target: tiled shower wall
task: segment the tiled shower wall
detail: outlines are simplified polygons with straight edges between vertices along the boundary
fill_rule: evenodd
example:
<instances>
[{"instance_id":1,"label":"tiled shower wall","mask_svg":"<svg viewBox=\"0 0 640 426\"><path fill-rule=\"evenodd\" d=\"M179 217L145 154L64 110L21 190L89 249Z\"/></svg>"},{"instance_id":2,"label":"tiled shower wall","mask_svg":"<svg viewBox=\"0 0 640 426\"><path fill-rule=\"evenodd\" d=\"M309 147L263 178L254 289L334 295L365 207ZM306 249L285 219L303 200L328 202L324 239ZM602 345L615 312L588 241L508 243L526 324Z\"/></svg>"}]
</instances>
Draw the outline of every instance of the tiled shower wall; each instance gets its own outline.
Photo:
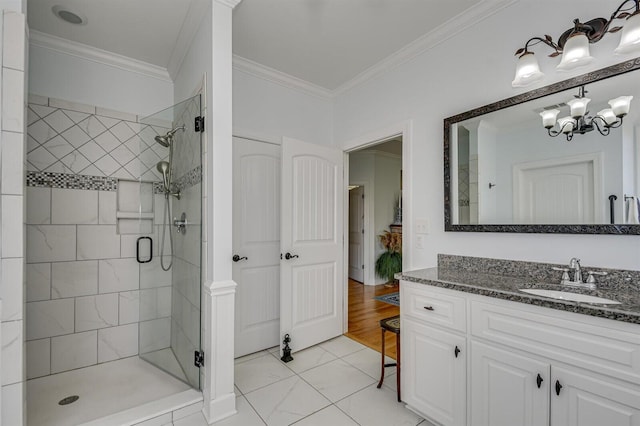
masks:
<instances>
[{"instance_id":1,"label":"tiled shower wall","mask_svg":"<svg viewBox=\"0 0 640 426\"><path fill-rule=\"evenodd\" d=\"M1 118L0 149L1 153L0 204L1 238L0 256L1 260L0 295L1 303L1 366L0 425L22 425L27 423L24 414L25 377L24 360L24 241L24 204L25 92L27 71L26 66L26 16L20 13L0 10L0 92Z\"/></svg>"},{"instance_id":2,"label":"tiled shower wall","mask_svg":"<svg viewBox=\"0 0 640 426\"><path fill-rule=\"evenodd\" d=\"M162 272L157 255L163 196L155 195L155 225L152 232L154 260L150 263L138 264L135 258L137 234L120 235L116 232L117 178L159 181L154 165L168 154L167 149L153 142L153 136L166 133L166 128L139 124L136 116L54 99L30 96L28 116L27 170L27 269L26 306L27 376L33 378L135 355L139 348L139 333L152 337L144 351L166 348L170 346L171 308L171 272Z\"/></svg>"}]
</instances>

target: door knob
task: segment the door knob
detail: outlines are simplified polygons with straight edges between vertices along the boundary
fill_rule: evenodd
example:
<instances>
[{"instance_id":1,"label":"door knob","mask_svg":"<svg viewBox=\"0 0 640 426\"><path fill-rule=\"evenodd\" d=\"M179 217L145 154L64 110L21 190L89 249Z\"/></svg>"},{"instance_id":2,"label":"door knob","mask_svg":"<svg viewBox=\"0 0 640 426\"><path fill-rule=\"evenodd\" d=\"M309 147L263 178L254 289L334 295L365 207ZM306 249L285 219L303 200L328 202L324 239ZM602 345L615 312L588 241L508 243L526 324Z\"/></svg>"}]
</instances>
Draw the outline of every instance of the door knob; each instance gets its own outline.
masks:
<instances>
[{"instance_id":1,"label":"door knob","mask_svg":"<svg viewBox=\"0 0 640 426\"><path fill-rule=\"evenodd\" d=\"M235 254L232 258L233 261L236 262L243 260L248 260L248 257L245 256L241 257L239 255Z\"/></svg>"},{"instance_id":2,"label":"door knob","mask_svg":"<svg viewBox=\"0 0 640 426\"><path fill-rule=\"evenodd\" d=\"M296 258L300 258L299 257L298 255L294 255L288 252L285 255L285 259L288 260Z\"/></svg>"}]
</instances>

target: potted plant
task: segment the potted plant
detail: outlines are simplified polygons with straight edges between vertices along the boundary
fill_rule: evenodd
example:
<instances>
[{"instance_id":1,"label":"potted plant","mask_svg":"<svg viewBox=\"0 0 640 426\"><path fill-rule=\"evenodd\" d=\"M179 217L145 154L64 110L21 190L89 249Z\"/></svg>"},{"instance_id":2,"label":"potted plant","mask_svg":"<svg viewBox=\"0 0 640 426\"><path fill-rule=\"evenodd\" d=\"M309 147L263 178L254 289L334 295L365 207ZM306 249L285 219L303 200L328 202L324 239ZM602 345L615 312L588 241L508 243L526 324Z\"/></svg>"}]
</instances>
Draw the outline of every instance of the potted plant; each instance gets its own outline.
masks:
<instances>
[{"instance_id":1,"label":"potted plant","mask_svg":"<svg viewBox=\"0 0 640 426\"><path fill-rule=\"evenodd\" d=\"M402 234L398 233L393 233L385 230L384 233L379 236L380 242L386 251L380 255L375 264L375 271L378 276L387 280L387 284L394 281L394 275L402 270L402 256L401 252L402 242Z\"/></svg>"}]
</instances>

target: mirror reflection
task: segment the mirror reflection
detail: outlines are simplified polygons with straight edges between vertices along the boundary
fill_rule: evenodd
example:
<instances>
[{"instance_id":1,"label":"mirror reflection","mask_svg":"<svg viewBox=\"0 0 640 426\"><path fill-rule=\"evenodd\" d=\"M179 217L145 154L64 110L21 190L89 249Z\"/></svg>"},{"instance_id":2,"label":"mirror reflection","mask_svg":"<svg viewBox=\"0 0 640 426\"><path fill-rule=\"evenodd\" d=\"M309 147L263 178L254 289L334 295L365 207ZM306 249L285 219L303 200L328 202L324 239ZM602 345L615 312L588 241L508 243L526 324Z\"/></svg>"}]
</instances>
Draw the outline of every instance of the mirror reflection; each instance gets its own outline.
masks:
<instances>
[{"instance_id":1,"label":"mirror reflection","mask_svg":"<svg viewBox=\"0 0 640 426\"><path fill-rule=\"evenodd\" d=\"M637 198L640 194L640 174L637 167L640 162L640 86L638 82L640 73L634 71L597 81L451 124L449 138L450 184L449 204L451 225L481 225L502 224L506 225L619 224L639 224Z\"/></svg>"}]
</instances>

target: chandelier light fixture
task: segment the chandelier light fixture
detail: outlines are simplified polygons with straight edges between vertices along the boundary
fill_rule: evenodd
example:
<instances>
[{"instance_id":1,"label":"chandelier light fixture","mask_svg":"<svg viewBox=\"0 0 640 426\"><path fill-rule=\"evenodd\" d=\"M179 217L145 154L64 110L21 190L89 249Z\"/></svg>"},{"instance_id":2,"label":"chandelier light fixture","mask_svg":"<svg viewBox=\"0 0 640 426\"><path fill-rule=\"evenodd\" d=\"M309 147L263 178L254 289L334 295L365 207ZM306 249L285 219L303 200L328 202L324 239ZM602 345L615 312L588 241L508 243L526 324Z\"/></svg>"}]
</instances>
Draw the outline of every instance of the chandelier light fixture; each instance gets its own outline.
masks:
<instances>
[{"instance_id":1,"label":"chandelier light fixture","mask_svg":"<svg viewBox=\"0 0 640 426\"><path fill-rule=\"evenodd\" d=\"M518 58L515 77L512 83L512 87L526 87L541 80L545 75L540 70L538 62L530 48L535 45L542 43L555 50L548 56L553 57L562 55L561 61L555 68L559 71L569 71L589 64L593 59L589 51L589 45L600 41L606 33L616 33L622 29L620 43L613 53L620 54L627 54L640 51L640 0L624 0L612 14L608 20L604 18L594 18L583 23L578 19L574 19L574 27L567 30L555 42L551 36L533 37L526 42L524 47L517 50L515 54ZM623 25L611 27L612 21L625 19Z\"/></svg>"},{"instance_id":2,"label":"chandelier light fixture","mask_svg":"<svg viewBox=\"0 0 640 426\"><path fill-rule=\"evenodd\" d=\"M587 106L591 100L585 96L587 92L583 86L580 86L578 94L573 97L575 98L565 103L570 107L570 115L560 118L556 118L561 111L557 109L549 109L543 110L540 114L543 126L547 129L549 136L556 137L563 133L566 137L567 141L571 141L575 133L584 134L596 130L601 134L605 136L609 135L611 129L620 127L623 121L623 117L628 114L633 96L621 96L609 101L610 108L603 109L594 116L588 116Z\"/></svg>"}]
</instances>

